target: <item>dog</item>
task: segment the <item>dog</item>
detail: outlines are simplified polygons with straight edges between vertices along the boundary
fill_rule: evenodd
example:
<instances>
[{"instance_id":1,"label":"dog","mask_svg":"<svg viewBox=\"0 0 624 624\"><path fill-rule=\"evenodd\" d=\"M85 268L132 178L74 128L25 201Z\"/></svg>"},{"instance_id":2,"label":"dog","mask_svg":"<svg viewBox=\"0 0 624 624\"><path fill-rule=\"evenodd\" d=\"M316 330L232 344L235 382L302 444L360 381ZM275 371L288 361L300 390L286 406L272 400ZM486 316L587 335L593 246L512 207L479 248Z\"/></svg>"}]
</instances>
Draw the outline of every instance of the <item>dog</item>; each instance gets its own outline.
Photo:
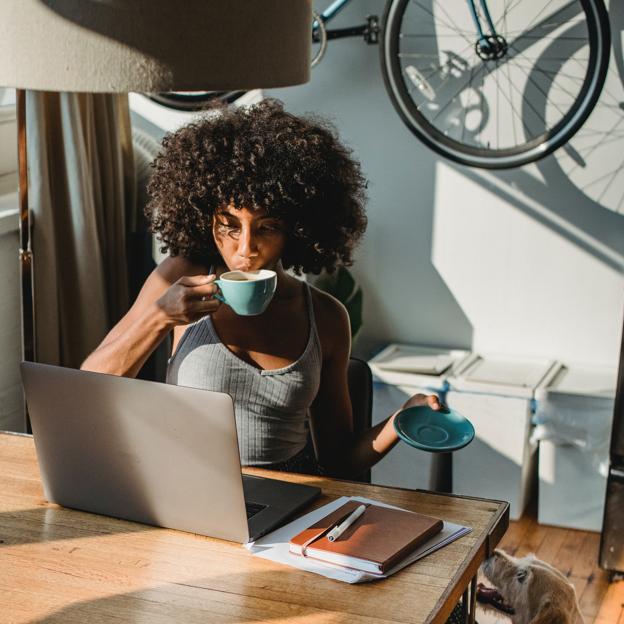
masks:
<instances>
[{"instance_id":1,"label":"dog","mask_svg":"<svg viewBox=\"0 0 624 624\"><path fill-rule=\"evenodd\" d=\"M574 624L582 621L574 587L559 570L531 555L521 558L517 558L497 549L492 556L485 561L482 567L483 572L487 579L497 587L499 593L481 587L482 602L488 602L502 611L509 613L513 624Z\"/></svg>"}]
</instances>

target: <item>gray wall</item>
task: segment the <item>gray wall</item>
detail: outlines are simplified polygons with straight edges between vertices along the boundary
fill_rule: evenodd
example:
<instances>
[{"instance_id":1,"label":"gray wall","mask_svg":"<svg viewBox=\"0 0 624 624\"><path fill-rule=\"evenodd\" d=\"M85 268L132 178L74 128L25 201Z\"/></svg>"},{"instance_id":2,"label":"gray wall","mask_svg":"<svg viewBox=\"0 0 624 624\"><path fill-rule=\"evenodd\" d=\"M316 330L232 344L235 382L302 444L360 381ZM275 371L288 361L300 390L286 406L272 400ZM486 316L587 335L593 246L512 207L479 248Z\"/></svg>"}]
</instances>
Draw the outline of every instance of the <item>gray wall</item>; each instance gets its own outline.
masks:
<instances>
[{"instance_id":1,"label":"gray wall","mask_svg":"<svg viewBox=\"0 0 624 624\"><path fill-rule=\"evenodd\" d=\"M307 85L265 92L283 100L289 110L298 113L314 110L333 120L345 142L352 147L369 179L369 231L357 255L354 271L365 289L365 323L362 337L369 341L396 341L470 348L486 352L557 358L564 361L616 365L624 304L624 216L614 211L623 210L624 178L622 167L624 116L617 104L624 101L623 85L613 60L605 95L585 127L595 133L589 140L610 139L610 152L587 150L587 134L537 165L496 173L455 165L435 156L403 126L386 93L380 70L378 46L368 46L358 38L330 42L326 56ZM336 26L359 24L368 13L383 13L383 1L357 0L334 21ZM607 193L598 178L613 171ZM574 170L579 152L586 161ZM618 26L624 22L617 14Z\"/></svg>"}]
</instances>

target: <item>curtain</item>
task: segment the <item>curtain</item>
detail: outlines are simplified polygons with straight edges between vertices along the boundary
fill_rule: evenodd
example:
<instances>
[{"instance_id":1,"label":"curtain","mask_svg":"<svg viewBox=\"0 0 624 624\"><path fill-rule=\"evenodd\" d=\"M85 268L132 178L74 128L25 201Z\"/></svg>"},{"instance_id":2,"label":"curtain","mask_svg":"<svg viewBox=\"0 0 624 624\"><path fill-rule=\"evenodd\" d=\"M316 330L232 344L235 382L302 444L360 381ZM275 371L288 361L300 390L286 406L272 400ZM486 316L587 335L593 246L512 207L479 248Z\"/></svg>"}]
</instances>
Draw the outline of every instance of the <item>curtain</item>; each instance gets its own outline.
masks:
<instances>
[{"instance_id":1,"label":"curtain","mask_svg":"<svg viewBox=\"0 0 624 624\"><path fill-rule=\"evenodd\" d=\"M127 95L59 93L28 91L26 103L29 179L29 201L33 217L33 248L36 360L45 363L77 367L98 344L110 328L128 309L129 297L127 243L137 220L131 126Z\"/></svg>"}]
</instances>

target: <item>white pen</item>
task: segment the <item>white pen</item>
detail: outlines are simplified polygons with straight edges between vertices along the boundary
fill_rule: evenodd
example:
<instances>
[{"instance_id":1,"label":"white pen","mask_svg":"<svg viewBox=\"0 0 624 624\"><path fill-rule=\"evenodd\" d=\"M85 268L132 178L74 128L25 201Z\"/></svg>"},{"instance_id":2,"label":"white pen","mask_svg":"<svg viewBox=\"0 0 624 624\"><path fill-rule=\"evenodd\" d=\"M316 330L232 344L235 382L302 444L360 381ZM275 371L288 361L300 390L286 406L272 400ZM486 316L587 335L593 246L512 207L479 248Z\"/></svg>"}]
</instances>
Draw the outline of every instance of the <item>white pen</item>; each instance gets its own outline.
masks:
<instances>
[{"instance_id":1,"label":"white pen","mask_svg":"<svg viewBox=\"0 0 624 624\"><path fill-rule=\"evenodd\" d=\"M332 542L338 538L363 514L366 509L366 505L362 504L355 509L343 522L332 529L327 535L328 540Z\"/></svg>"}]
</instances>

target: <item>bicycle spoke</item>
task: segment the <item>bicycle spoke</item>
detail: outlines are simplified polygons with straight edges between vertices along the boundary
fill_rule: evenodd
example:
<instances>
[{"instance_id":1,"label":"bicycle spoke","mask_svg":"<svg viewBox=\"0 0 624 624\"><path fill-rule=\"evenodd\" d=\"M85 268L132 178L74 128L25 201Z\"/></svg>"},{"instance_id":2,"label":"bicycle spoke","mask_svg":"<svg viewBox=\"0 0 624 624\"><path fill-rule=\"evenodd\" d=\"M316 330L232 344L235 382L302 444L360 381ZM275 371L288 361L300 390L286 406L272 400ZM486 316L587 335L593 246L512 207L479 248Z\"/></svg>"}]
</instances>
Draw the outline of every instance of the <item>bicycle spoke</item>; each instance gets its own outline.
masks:
<instances>
[{"instance_id":1,"label":"bicycle spoke","mask_svg":"<svg viewBox=\"0 0 624 624\"><path fill-rule=\"evenodd\" d=\"M540 28L544 28L547 22L543 21L538 24L529 28L525 29L524 34L516 38L512 41L508 43L510 48L514 45L517 51L524 52L529 47L533 45L533 43L528 43L530 44L520 46L518 42L529 39L529 41L547 39L546 34L537 34ZM570 11L571 3L559 9L547 19L554 19L556 16L565 15ZM535 35L531 35L532 31L537 33ZM576 24L572 29L577 28ZM559 39L558 37L554 39Z\"/></svg>"},{"instance_id":2,"label":"bicycle spoke","mask_svg":"<svg viewBox=\"0 0 624 624\"><path fill-rule=\"evenodd\" d=\"M464 83L460 88L454 95L453 97L448 100L446 104L442 107L430 121L432 122L445 110L449 105L465 88L467 83ZM484 67L482 64L482 68Z\"/></svg>"},{"instance_id":3,"label":"bicycle spoke","mask_svg":"<svg viewBox=\"0 0 624 624\"><path fill-rule=\"evenodd\" d=\"M549 102L548 95L532 77L530 73L526 72L522 66L516 65L526 76L539 91L543 95L546 102ZM556 106L555 107L564 119L565 113ZM522 57L522 53L517 50L518 54Z\"/></svg>"},{"instance_id":4,"label":"bicycle spoke","mask_svg":"<svg viewBox=\"0 0 624 624\"><path fill-rule=\"evenodd\" d=\"M528 126L526 121L521 113L522 112L517 111L513 104L513 103L504 90L501 92L505 98L509 103L512 111L518 119L519 119L527 134L530 135L530 130ZM522 101L522 95L517 89L511 80L509 80L509 84L520 94ZM544 124L545 121L534 108L533 110L537 117L541 119ZM515 137L515 125L514 128L514 140L516 140Z\"/></svg>"},{"instance_id":5,"label":"bicycle spoke","mask_svg":"<svg viewBox=\"0 0 624 624\"><path fill-rule=\"evenodd\" d=\"M584 77L580 77L558 71L554 70L550 70L544 69L538 67L533 64L529 64L529 67L533 68L537 71L546 75L559 76L563 77L583 83L585 79ZM515 63L520 65L516 58Z\"/></svg>"},{"instance_id":6,"label":"bicycle spoke","mask_svg":"<svg viewBox=\"0 0 624 624\"><path fill-rule=\"evenodd\" d=\"M537 20L549 6L549 2L545 2L543 7L542 8L537 14L529 23L529 24L524 30L528 32L533 26ZM560 9L557 10L557 13L553 14L555 15L561 11L562 10L566 8L565 6ZM568 7L570 4L572 3L568 3ZM498 26L498 24L495 25Z\"/></svg>"},{"instance_id":7,"label":"bicycle spoke","mask_svg":"<svg viewBox=\"0 0 624 624\"><path fill-rule=\"evenodd\" d=\"M580 8L578 4L575 0L572 0L556 11L555 15L564 11L568 9L568 8L572 8L576 7L575 15L578 12ZM545 3L544 8L529 24L529 25L526 29L528 32L533 26L538 18L543 12L546 7L548 7L548 3ZM549 25L552 23L550 22L541 21L543 25ZM570 24L570 19L566 21ZM552 15L551 20L553 16Z\"/></svg>"},{"instance_id":8,"label":"bicycle spoke","mask_svg":"<svg viewBox=\"0 0 624 624\"><path fill-rule=\"evenodd\" d=\"M498 30L498 28L502 20L507 18L507 17L511 11L523 1L524 0L518 0L516 3L505 9L504 13L503 14L495 24L496 29Z\"/></svg>"},{"instance_id":9,"label":"bicycle spoke","mask_svg":"<svg viewBox=\"0 0 624 624\"><path fill-rule=\"evenodd\" d=\"M544 28L547 32L551 32L557 29L557 27L565 26L566 28L570 28L571 24L567 21L561 22L543 22L531 29L539 35L539 29ZM528 28L523 28L519 29L509 30L505 28L502 32L505 36L521 34L527 32ZM579 18L578 23L583 23Z\"/></svg>"},{"instance_id":10,"label":"bicycle spoke","mask_svg":"<svg viewBox=\"0 0 624 624\"><path fill-rule=\"evenodd\" d=\"M439 8L446 16L451 22L456 30L456 32L462 32L449 14L444 8L444 4L440 3ZM473 35L471 36L474 36L474 32ZM468 41L468 39L465 40Z\"/></svg>"},{"instance_id":11,"label":"bicycle spoke","mask_svg":"<svg viewBox=\"0 0 624 624\"><path fill-rule=\"evenodd\" d=\"M429 15L433 18L433 25L440 24L446 27L450 30L455 32L459 32L459 29L444 21L438 17L430 10L426 7L421 4L416 0L410 0L412 4L414 4L420 8L424 12Z\"/></svg>"},{"instance_id":12,"label":"bicycle spoke","mask_svg":"<svg viewBox=\"0 0 624 624\"><path fill-rule=\"evenodd\" d=\"M439 59L439 54L416 53L399 53L397 56L400 58L432 58Z\"/></svg>"},{"instance_id":13,"label":"bicycle spoke","mask_svg":"<svg viewBox=\"0 0 624 624\"><path fill-rule=\"evenodd\" d=\"M544 58L551 61L573 61L571 60L580 61L584 61L588 62L590 58L578 58L577 56L557 57L544 57L542 54L538 57L532 57L525 54L524 56L527 60L536 61L542 60Z\"/></svg>"},{"instance_id":14,"label":"bicycle spoke","mask_svg":"<svg viewBox=\"0 0 624 624\"><path fill-rule=\"evenodd\" d=\"M474 74L474 70L475 66L472 66L470 72L470 76L468 84L468 90L469 88L466 107L466 111L470 112L470 105L471 97L473 92L472 85ZM466 128L466 115L464 115L464 124L463 122L461 141L463 144Z\"/></svg>"},{"instance_id":15,"label":"bicycle spoke","mask_svg":"<svg viewBox=\"0 0 624 624\"><path fill-rule=\"evenodd\" d=\"M447 66L447 62L438 66L435 70L423 77L424 81L428 82L430 78L439 73L443 69ZM460 56L470 49L467 45L459 54ZM444 84L448 81L448 76L438 87L438 89ZM408 89L411 94L414 88L417 88L417 86L413 84L413 88ZM405 67L401 67L402 75L405 71ZM418 110L420 105L418 105L416 110Z\"/></svg>"},{"instance_id":16,"label":"bicycle spoke","mask_svg":"<svg viewBox=\"0 0 624 624\"><path fill-rule=\"evenodd\" d=\"M416 0L411 0L412 3L418 6L432 17L435 23L439 22L438 21L449 28L449 30L454 30L453 26L452 26L440 19L435 17L434 13L421 4ZM462 38L471 45L470 41L462 34ZM458 28L455 26L456 30Z\"/></svg>"},{"instance_id":17,"label":"bicycle spoke","mask_svg":"<svg viewBox=\"0 0 624 624\"><path fill-rule=\"evenodd\" d=\"M437 74L446 67L446 64L443 64L426 76L422 76L423 81L428 82L430 78L431 78ZM415 89L419 89L419 86L414 84L408 76L409 81L412 85L408 90L411 94ZM403 68L401 73L405 73L405 68ZM418 105L416 110L418 110L420 105ZM447 79L441 83L442 85ZM427 101L429 100L424 100Z\"/></svg>"},{"instance_id":18,"label":"bicycle spoke","mask_svg":"<svg viewBox=\"0 0 624 624\"><path fill-rule=\"evenodd\" d=\"M526 39L540 41L544 40L547 41L573 41L580 40L585 41L588 39L585 37L578 37L556 36L550 37L546 36L534 35L522 35L516 39L516 41L519 39Z\"/></svg>"},{"instance_id":19,"label":"bicycle spoke","mask_svg":"<svg viewBox=\"0 0 624 624\"><path fill-rule=\"evenodd\" d=\"M467 39L461 35L453 33L442 34L426 33L401 33L399 38L433 38L437 39L441 37L445 37L462 38L465 40ZM470 42L471 48L474 44Z\"/></svg>"},{"instance_id":20,"label":"bicycle spoke","mask_svg":"<svg viewBox=\"0 0 624 624\"><path fill-rule=\"evenodd\" d=\"M544 70L540 68L535 66L531 66L532 71L537 72L547 77L566 76L557 72ZM565 89L561 86L557 85L558 89L569 96L573 101L576 95ZM516 62L515 64L522 69L527 69L520 64ZM555 87L554 81L551 81L552 88ZM552 97L551 100L554 101Z\"/></svg>"},{"instance_id":21,"label":"bicycle spoke","mask_svg":"<svg viewBox=\"0 0 624 624\"><path fill-rule=\"evenodd\" d=\"M516 92L520 97L520 102L526 101L527 104L538 118L539 118L546 128L546 122L545 118L541 114L541 113L537 111L529 99L525 99L522 93L518 88L513 81L509 84ZM525 130L530 131L522 115L519 115L523 123Z\"/></svg>"}]
</instances>

